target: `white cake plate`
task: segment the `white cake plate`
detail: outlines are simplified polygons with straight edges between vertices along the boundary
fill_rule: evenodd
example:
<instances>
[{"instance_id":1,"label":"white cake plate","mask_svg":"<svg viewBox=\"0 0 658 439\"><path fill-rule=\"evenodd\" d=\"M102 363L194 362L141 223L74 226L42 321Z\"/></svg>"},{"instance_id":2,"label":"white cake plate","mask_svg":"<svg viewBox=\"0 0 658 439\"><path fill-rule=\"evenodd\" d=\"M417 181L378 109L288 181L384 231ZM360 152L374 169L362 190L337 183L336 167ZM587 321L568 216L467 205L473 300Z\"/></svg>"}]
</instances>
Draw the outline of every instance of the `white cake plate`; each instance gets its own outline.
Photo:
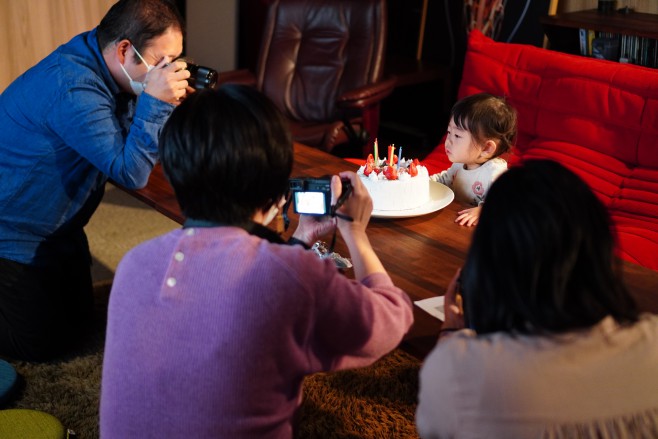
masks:
<instances>
[{"instance_id":1,"label":"white cake plate","mask_svg":"<svg viewBox=\"0 0 658 439\"><path fill-rule=\"evenodd\" d=\"M407 218L425 215L439 210L450 204L454 198L454 192L446 186L438 182L430 181L430 201L424 205L417 208L411 209L393 211L389 210L386 211L373 209L372 215L371 216L375 218Z\"/></svg>"}]
</instances>

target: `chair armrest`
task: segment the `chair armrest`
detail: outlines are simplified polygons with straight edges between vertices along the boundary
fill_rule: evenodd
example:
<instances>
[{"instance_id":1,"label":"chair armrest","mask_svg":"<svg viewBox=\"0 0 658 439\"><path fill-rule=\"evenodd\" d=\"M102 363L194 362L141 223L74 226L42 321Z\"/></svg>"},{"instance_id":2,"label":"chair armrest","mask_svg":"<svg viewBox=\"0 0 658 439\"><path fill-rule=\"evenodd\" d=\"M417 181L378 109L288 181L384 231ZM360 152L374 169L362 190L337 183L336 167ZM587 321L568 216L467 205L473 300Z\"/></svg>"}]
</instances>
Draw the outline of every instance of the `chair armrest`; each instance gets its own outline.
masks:
<instances>
[{"instance_id":1,"label":"chair armrest","mask_svg":"<svg viewBox=\"0 0 658 439\"><path fill-rule=\"evenodd\" d=\"M337 105L339 108L362 109L371 105L378 103L383 99L391 94L395 87L397 80L394 76L373 84L366 85L350 91L346 92L337 98Z\"/></svg>"},{"instance_id":2,"label":"chair armrest","mask_svg":"<svg viewBox=\"0 0 658 439\"><path fill-rule=\"evenodd\" d=\"M223 72L219 73L218 85L227 84L225 83L242 84L252 86L256 86L256 79L253 73L246 69L241 69L239 70L235 70Z\"/></svg>"}]
</instances>

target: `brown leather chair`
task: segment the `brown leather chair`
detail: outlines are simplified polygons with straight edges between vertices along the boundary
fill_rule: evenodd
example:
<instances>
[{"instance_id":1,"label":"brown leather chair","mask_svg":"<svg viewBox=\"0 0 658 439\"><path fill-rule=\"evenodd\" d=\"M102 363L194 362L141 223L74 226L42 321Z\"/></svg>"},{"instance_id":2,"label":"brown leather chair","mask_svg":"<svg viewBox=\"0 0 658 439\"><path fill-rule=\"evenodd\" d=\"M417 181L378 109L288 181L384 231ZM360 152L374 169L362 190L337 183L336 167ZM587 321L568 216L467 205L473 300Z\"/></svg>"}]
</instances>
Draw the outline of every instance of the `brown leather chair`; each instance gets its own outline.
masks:
<instances>
[{"instance_id":1,"label":"brown leather chair","mask_svg":"<svg viewBox=\"0 0 658 439\"><path fill-rule=\"evenodd\" d=\"M387 15L386 0L274 0L269 3L255 75L245 70L220 73L220 83L233 82L250 83L266 94L288 118L295 141L331 152L337 144L350 144L348 155L365 155L371 148L379 126L380 101L391 93L395 85L395 77L382 80L387 29Z\"/></svg>"}]
</instances>

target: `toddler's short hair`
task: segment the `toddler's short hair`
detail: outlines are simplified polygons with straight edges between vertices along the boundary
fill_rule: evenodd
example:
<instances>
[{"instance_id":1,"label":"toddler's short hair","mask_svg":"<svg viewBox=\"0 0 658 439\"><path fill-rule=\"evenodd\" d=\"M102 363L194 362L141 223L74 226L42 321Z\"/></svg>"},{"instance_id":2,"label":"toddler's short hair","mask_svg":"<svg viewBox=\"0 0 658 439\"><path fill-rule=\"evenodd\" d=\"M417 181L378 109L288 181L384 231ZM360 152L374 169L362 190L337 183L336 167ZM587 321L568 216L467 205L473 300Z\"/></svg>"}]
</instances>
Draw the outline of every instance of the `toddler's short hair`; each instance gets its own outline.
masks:
<instances>
[{"instance_id":1,"label":"toddler's short hair","mask_svg":"<svg viewBox=\"0 0 658 439\"><path fill-rule=\"evenodd\" d=\"M451 116L458 128L469 131L476 142L483 143L490 138L496 142L497 148L492 158L499 156L510 151L514 143L517 132L517 112L504 98L485 93L478 93L466 97L456 102L451 111Z\"/></svg>"}]
</instances>

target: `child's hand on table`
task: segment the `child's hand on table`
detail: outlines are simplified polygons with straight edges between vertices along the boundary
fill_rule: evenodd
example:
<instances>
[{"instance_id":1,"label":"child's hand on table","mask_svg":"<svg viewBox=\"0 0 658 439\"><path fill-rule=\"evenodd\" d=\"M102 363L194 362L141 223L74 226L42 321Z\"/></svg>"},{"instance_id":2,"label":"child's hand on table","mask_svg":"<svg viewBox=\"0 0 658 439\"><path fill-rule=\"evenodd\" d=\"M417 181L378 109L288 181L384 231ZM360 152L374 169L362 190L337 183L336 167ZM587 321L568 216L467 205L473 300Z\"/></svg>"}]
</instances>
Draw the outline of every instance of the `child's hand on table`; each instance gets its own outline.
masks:
<instances>
[{"instance_id":1,"label":"child's hand on table","mask_svg":"<svg viewBox=\"0 0 658 439\"><path fill-rule=\"evenodd\" d=\"M458 216L455 220L455 222L461 225L470 226L468 227L477 225L481 210L481 206L471 208L462 210L458 212Z\"/></svg>"}]
</instances>

